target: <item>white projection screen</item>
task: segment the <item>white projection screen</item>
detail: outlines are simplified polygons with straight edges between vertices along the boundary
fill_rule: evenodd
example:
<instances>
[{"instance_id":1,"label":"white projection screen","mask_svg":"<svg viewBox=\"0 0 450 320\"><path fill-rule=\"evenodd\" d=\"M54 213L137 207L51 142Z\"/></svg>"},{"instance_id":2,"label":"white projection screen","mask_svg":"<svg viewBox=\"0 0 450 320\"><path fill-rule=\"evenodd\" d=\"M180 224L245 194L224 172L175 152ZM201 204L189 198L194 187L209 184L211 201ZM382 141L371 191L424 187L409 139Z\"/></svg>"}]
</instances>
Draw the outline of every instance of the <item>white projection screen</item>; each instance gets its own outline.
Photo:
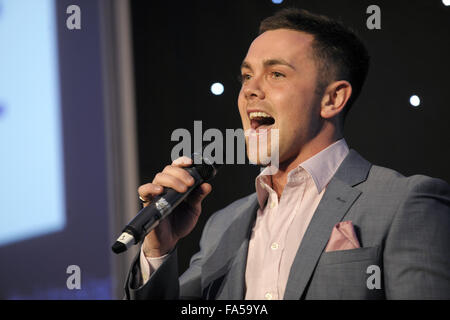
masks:
<instances>
[{"instance_id":1,"label":"white projection screen","mask_svg":"<svg viewBox=\"0 0 450 320\"><path fill-rule=\"evenodd\" d=\"M124 277L133 252L121 257L112 256L111 245L122 227L139 210L136 195L137 182L131 49L131 42L129 38L128 1L93 0L0 0L0 299L108 299L121 298ZM77 6L80 14L80 29L68 28L67 22L73 12L70 6ZM73 266L81 271L79 286L70 285Z\"/></svg>"},{"instance_id":2,"label":"white projection screen","mask_svg":"<svg viewBox=\"0 0 450 320\"><path fill-rule=\"evenodd\" d=\"M10 1L0 0L0 42L3 48L0 52L0 125L0 150L2 150L0 173L0 245L3 245L48 233L62 230L66 221L64 190L64 174L59 73L55 4L53 0L28 1Z\"/></svg>"}]
</instances>

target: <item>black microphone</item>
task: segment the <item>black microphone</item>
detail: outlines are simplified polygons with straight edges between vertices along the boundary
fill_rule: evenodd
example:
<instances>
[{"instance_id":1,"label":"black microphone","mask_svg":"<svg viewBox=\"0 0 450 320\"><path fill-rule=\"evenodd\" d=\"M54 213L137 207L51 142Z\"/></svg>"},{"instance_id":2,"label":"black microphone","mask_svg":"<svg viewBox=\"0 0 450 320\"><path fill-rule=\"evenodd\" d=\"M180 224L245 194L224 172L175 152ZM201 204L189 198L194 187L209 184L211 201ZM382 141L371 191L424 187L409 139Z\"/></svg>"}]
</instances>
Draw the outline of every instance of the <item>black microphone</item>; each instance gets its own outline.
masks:
<instances>
[{"instance_id":1,"label":"black microphone","mask_svg":"<svg viewBox=\"0 0 450 320\"><path fill-rule=\"evenodd\" d=\"M197 187L201 184L210 180L216 175L218 168L222 165L213 163L208 159L203 157L198 153L192 154L193 165L185 169L195 180L194 184L184 193L180 193L170 188L164 188L163 192L152 200L148 206L139 211L136 217L132 219L124 229L121 234L112 247L112 251L117 254L125 251L130 247L140 242L152 230L158 225L160 221L170 215L177 206Z\"/></svg>"}]
</instances>

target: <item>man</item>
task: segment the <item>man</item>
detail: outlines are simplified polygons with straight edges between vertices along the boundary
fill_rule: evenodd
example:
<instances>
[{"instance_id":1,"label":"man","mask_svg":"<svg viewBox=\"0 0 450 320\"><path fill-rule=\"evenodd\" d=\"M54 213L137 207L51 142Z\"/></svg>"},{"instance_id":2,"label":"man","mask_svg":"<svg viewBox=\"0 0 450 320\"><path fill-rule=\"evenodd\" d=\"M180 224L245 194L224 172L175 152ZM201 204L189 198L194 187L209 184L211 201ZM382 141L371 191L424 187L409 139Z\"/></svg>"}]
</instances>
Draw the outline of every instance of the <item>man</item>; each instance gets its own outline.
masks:
<instances>
[{"instance_id":1,"label":"man","mask_svg":"<svg viewBox=\"0 0 450 320\"><path fill-rule=\"evenodd\" d=\"M279 141L266 140L269 145L275 144L279 152L279 170L271 175L263 171L256 179L256 193L237 201L211 216L203 231L199 252L192 257L189 269L178 279L176 242L193 230L201 211L201 203L211 190L211 185L204 183L171 215L146 237L126 282L126 297L130 299L170 299L187 298L222 299L450 299L450 188L444 181L423 176L404 177L395 171L370 164L355 151L349 149L342 135L345 116L361 90L368 69L369 59L365 48L353 33L338 23L303 10L285 9L262 22L259 36L253 41L242 64L242 87L237 101L244 129L262 141L261 130L278 130ZM191 160L185 157L176 160L155 176L153 182L139 187L139 196L148 202L166 186L183 193L194 181L182 168L191 165ZM254 150L247 148L248 158L255 158Z\"/></svg>"}]
</instances>

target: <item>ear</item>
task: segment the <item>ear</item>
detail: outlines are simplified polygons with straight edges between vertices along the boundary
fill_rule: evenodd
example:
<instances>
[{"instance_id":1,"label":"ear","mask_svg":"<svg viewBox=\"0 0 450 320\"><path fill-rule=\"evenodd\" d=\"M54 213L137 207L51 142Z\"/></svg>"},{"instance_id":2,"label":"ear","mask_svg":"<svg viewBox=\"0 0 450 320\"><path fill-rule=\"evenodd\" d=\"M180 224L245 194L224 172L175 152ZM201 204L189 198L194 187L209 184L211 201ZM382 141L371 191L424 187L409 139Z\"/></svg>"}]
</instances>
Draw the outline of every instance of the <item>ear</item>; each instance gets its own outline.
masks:
<instances>
[{"instance_id":1,"label":"ear","mask_svg":"<svg viewBox=\"0 0 450 320\"><path fill-rule=\"evenodd\" d=\"M332 82L327 88L326 88L322 99L321 106L321 117L325 119L330 119L342 112L346 104L350 97L352 92L352 88L350 82L343 80Z\"/></svg>"}]
</instances>

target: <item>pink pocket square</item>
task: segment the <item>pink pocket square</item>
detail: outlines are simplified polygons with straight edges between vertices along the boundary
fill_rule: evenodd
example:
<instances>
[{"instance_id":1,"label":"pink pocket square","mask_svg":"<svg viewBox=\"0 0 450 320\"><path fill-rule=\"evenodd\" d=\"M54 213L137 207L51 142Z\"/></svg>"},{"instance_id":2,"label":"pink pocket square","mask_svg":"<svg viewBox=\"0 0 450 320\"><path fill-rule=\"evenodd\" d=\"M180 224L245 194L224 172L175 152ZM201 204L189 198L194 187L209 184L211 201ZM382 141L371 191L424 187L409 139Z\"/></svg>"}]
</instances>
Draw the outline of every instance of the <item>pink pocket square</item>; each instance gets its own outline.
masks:
<instances>
[{"instance_id":1,"label":"pink pocket square","mask_svg":"<svg viewBox=\"0 0 450 320\"><path fill-rule=\"evenodd\" d=\"M333 229L328 243L326 249L325 247L325 252L329 252L333 251L354 249L356 248L360 248L360 245L355 233L352 221L343 221L336 224Z\"/></svg>"}]
</instances>

